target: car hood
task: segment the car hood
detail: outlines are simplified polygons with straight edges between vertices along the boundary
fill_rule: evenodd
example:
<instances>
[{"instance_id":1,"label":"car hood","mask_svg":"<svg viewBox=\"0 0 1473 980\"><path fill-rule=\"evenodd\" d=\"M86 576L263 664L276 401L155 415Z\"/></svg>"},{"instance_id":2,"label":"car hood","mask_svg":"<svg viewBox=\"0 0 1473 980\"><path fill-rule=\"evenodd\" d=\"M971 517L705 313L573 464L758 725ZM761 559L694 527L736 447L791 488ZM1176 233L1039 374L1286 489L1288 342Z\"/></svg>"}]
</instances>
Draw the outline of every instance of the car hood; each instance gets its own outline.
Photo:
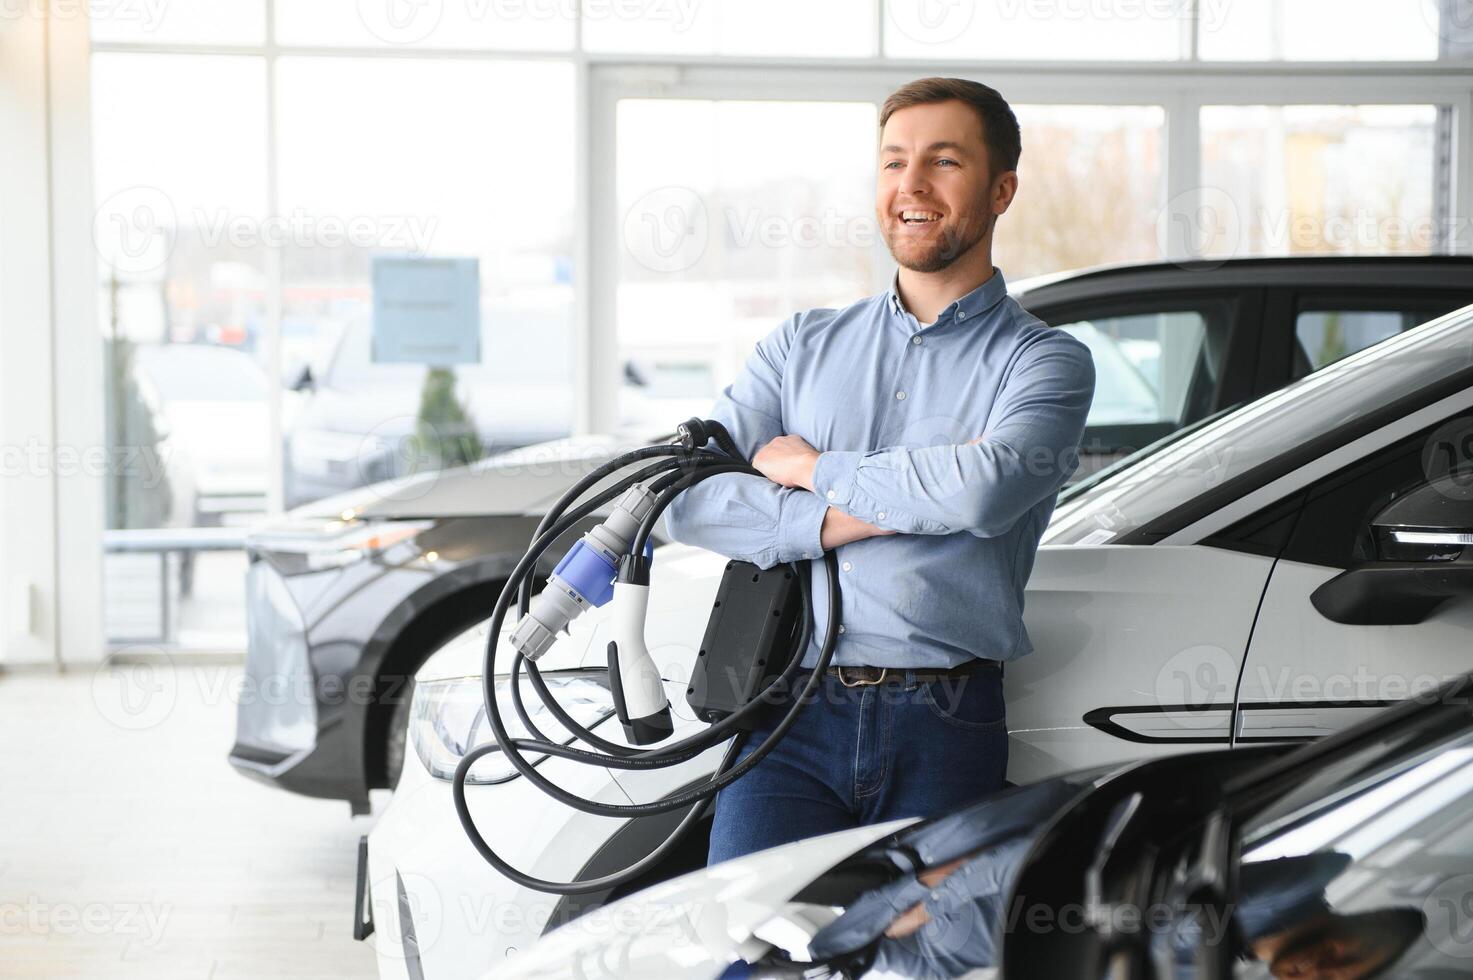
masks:
<instances>
[{"instance_id":1,"label":"car hood","mask_svg":"<svg viewBox=\"0 0 1473 980\"><path fill-rule=\"evenodd\" d=\"M812 838L742 857L665 882L589 913L551 933L525 951L485 975L484 980L563 978L575 975L604 975L601 964L618 964L618 976L629 978L715 978L721 976L763 925L776 917L799 891L844 858L920 819L908 818Z\"/></svg>"},{"instance_id":2,"label":"car hood","mask_svg":"<svg viewBox=\"0 0 1473 980\"><path fill-rule=\"evenodd\" d=\"M573 408L571 390L567 385L510 384L502 381L469 383L457 382L456 395L485 443L505 445L548 438L567 431ZM423 399L422 384L410 385L381 384L367 389L345 389L324 385L315 391L296 422L296 427L391 439L414 434Z\"/></svg>"},{"instance_id":3,"label":"car hood","mask_svg":"<svg viewBox=\"0 0 1473 980\"><path fill-rule=\"evenodd\" d=\"M584 475L621 453L659 439L666 432L628 432L611 435L586 435L539 443L493 456L469 465L385 481L304 504L288 513L288 521L297 523L339 518L346 514L363 519L444 518L474 516L539 514Z\"/></svg>"},{"instance_id":4,"label":"car hood","mask_svg":"<svg viewBox=\"0 0 1473 980\"><path fill-rule=\"evenodd\" d=\"M944 952L952 962L942 975L974 975L998 962L994 914L1010 894L1032 850L1057 822L1123 766L1102 766L991 794L934 820L908 819L815 837L741 857L646 889L561 927L488 975L498 979L609 974L596 968L617 964L617 976L632 980L678 977L699 980L724 976L797 976L779 968L807 962L832 965L870 946L903 908L916 901L912 868L964 863L960 873L931 898L951 907L947 914L968 927L931 952ZM916 976L916 952L903 940L888 948L882 940L877 950L876 975Z\"/></svg>"}]
</instances>

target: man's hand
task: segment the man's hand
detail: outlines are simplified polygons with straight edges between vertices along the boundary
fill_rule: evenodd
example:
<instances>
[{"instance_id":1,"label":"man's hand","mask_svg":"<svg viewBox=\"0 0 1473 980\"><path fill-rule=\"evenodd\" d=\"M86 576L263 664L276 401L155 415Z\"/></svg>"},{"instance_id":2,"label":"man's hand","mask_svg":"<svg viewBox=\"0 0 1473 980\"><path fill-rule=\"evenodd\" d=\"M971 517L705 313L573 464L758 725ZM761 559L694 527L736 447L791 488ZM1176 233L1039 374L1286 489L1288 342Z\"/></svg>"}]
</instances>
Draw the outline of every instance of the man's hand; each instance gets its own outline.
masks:
<instances>
[{"instance_id":1,"label":"man's hand","mask_svg":"<svg viewBox=\"0 0 1473 980\"><path fill-rule=\"evenodd\" d=\"M827 510L823 519L820 532L822 548L827 551L842 545L876 536L891 535L897 532L878 527L830 506Z\"/></svg>"},{"instance_id":2,"label":"man's hand","mask_svg":"<svg viewBox=\"0 0 1473 980\"><path fill-rule=\"evenodd\" d=\"M762 447L752 459L752 465L771 481L784 487L813 490L813 474L820 453L801 437L793 435L783 435L772 440Z\"/></svg>"}]
</instances>

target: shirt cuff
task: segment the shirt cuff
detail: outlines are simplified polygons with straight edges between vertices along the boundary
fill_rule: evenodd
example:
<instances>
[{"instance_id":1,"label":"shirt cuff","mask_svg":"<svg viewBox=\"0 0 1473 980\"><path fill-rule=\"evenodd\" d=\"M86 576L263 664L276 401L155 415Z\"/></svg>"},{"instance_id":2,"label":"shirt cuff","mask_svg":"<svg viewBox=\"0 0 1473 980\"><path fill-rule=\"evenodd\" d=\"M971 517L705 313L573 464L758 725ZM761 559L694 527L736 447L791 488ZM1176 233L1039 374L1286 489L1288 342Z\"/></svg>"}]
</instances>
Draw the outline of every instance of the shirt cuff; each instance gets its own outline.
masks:
<instances>
[{"instance_id":1,"label":"shirt cuff","mask_svg":"<svg viewBox=\"0 0 1473 980\"><path fill-rule=\"evenodd\" d=\"M801 489L793 489L781 496L778 529L778 562L784 562L817 559L823 554L821 539L822 522L829 506L817 495Z\"/></svg>"},{"instance_id":2,"label":"shirt cuff","mask_svg":"<svg viewBox=\"0 0 1473 980\"><path fill-rule=\"evenodd\" d=\"M864 454L851 451L822 452L817 460L813 473L814 494L829 505L843 509L849 504L854 493L857 472Z\"/></svg>"}]
</instances>

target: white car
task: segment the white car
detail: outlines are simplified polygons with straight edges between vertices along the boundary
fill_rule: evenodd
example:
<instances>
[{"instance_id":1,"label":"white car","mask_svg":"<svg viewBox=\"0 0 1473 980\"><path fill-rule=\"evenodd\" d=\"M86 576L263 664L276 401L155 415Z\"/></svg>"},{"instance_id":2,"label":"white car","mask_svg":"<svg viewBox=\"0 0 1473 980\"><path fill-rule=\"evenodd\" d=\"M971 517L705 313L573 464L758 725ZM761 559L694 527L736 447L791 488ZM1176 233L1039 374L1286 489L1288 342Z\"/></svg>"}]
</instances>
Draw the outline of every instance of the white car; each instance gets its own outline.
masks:
<instances>
[{"instance_id":1,"label":"white car","mask_svg":"<svg viewBox=\"0 0 1473 980\"><path fill-rule=\"evenodd\" d=\"M1182 431L1065 492L1045 535L1027 591L1026 623L1036 651L1006 667L1011 782L1024 783L1072 770L1211 746L1305 739L1334 732L1384 706L1467 670L1473 628L1473 528L1405 520L1408 512L1450 499L1456 516L1473 500L1473 306L1372 347L1271 395ZM482 862L462 833L452 805L449 777L465 748L488 739L479 708L483 636L472 630L442 649L420 670L402 781L367 843L367 868L382 976L428 978L476 975L530 944L542 932L617 894L559 898L517 888ZM520 869L543 878L577 880L629 865L656 846L675 819L627 822L573 812L496 767L496 753L481 760L494 783L469 786L467 800L482 834ZM723 568L723 559L697 549L669 545L656 552L647 640L666 677L679 738L697 729L681 690ZM543 772L585 798L622 802L649 802L707 777L720 757L720 746L677 768L632 774L548 759ZM610 623L607 607L584 615L544 659L545 668L584 668L562 684L584 719L611 712L601 670ZM697 835L646 885L700 865L706 843ZM598 729L611 742L622 739L617 722Z\"/></svg>"}]
</instances>

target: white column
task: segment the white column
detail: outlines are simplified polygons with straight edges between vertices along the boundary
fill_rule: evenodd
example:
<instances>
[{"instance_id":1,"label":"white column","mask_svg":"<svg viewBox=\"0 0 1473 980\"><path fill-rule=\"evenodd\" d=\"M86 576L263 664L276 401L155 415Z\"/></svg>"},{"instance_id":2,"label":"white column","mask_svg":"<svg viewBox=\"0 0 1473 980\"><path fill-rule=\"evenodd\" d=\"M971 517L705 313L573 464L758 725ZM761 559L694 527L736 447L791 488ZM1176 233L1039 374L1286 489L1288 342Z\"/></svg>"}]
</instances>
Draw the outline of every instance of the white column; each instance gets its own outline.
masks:
<instances>
[{"instance_id":1,"label":"white column","mask_svg":"<svg viewBox=\"0 0 1473 980\"><path fill-rule=\"evenodd\" d=\"M88 104L89 46L86 20L68 0L51 0L50 5L26 4L0 21L0 294L0 449L4 452L0 502L0 664L95 662L103 657L101 536L103 521L102 353L98 330L92 223Z\"/></svg>"}]
</instances>

